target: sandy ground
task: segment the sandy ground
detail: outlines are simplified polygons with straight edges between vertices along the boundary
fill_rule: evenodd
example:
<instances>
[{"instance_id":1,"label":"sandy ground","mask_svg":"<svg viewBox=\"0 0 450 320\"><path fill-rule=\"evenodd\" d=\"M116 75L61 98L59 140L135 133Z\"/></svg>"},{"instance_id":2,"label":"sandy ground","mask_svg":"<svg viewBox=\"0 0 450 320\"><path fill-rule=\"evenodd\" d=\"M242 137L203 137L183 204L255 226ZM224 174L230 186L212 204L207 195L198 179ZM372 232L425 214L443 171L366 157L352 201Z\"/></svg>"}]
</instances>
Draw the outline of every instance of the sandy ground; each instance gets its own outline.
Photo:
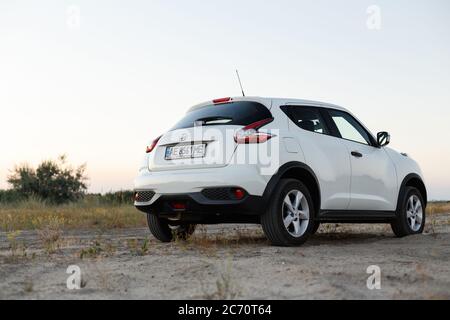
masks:
<instances>
[{"instance_id":1,"label":"sandy ground","mask_svg":"<svg viewBox=\"0 0 450 320\"><path fill-rule=\"evenodd\" d=\"M435 215L427 228L426 234L402 239L395 239L387 225L325 225L304 246L297 248L280 248L268 246L259 226L212 226L198 230L194 239L186 243L160 244L151 237L146 229L134 229L107 231L78 230L64 233L55 254L43 249L42 237L35 232L23 232L14 241L18 249L11 251L11 242L6 233L0 233L0 299L200 299L223 298L258 299L450 299L450 214ZM82 269L83 288L79 290L68 290L66 284L68 265L77 265ZM371 264L381 267L381 290L369 290L366 285L369 275L365 272ZM145 239L149 239L148 251L145 250Z\"/></svg>"}]
</instances>

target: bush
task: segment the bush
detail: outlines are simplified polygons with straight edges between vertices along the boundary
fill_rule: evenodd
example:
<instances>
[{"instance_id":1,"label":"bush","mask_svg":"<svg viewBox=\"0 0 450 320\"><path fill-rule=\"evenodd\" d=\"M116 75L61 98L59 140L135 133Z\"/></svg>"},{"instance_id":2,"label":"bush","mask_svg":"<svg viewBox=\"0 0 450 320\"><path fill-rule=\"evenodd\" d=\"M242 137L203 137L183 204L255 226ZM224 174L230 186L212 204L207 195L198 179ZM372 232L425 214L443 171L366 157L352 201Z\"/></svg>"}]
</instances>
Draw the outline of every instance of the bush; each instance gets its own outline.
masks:
<instances>
[{"instance_id":1,"label":"bush","mask_svg":"<svg viewBox=\"0 0 450 320\"><path fill-rule=\"evenodd\" d=\"M16 193L19 198L26 199L33 196L45 201L56 204L60 204L79 200L84 194L87 189L85 171L85 166L83 165L75 169L67 165L65 156L60 156L57 161L44 161L35 170L27 165L18 166L14 169L12 174L8 178L8 183L12 186L12 190L8 190L1 193L8 194L8 197L16 197L12 195Z\"/></svg>"},{"instance_id":2,"label":"bush","mask_svg":"<svg viewBox=\"0 0 450 320\"><path fill-rule=\"evenodd\" d=\"M19 202L25 200L26 198L14 190L0 190L0 203L8 203Z\"/></svg>"},{"instance_id":3,"label":"bush","mask_svg":"<svg viewBox=\"0 0 450 320\"><path fill-rule=\"evenodd\" d=\"M134 200L133 202L134 191L117 191L119 192L107 193L106 194L101 196L103 203L114 205L133 204Z\"/></svg>"}]
</instances>

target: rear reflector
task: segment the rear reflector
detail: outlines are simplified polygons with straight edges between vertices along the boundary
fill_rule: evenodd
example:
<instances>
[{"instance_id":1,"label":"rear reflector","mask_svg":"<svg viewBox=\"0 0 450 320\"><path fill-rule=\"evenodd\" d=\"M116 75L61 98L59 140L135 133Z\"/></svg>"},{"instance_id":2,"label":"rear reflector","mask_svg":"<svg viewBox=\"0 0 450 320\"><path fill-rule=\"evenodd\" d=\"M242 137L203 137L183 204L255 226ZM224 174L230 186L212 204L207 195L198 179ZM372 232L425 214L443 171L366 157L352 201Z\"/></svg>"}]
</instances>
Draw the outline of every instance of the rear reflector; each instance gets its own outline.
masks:
<instances>
[{"instance_id":1,"label":"rear reflector","mask_svg":"<svg viewBox=\"0 0 450 320\"><path fill-rule=\"evenodd\" d=\"M246 194L244 190L239 188L237 188L233 190L233 194L236 199L238 200L242 200L244 198Z\"/></svg>"},{"instance_id":2,"label":"rear reflector","mask_svg":"<svg viewBox=\"0 0 450 320\"><path fill-rule=\"evenodd\" d=\"M231 97L225 97L227 98L222 98L213 100L214 105L215 104L218 104L227 103L232 101Z\"/></svg>"},{"instance_id":3,"label":"rear reflector","mask_svg":"<svg viewBox=\"0 0 450 320\"><path fill-rule=\"evenodd\" d=\"M186 205L185 203L181 203L175 202L171 204L172 208L175 210L186 210Z\"/></svg>"}]
</instances>

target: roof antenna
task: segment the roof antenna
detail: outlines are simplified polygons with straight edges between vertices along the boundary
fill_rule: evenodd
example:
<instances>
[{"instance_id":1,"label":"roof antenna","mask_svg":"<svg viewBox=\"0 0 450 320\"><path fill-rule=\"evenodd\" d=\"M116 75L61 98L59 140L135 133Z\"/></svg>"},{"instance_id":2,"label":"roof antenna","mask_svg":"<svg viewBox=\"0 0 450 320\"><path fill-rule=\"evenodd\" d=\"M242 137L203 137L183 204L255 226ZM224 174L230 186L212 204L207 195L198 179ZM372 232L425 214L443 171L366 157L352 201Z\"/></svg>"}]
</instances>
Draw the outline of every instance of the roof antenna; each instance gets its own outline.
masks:
<instances>
[{"instance_id":1,"label":"roof antenna","mask_svg":"<svg viewBox=\"0 0 450 320\"><path fill-rule=\"evenodd\" d=\"M236 68L236 72L237 76L240 86L243 97L245 97L244 89L243 88L239 73L239 72Z\"/></svg>"}]
</instances>

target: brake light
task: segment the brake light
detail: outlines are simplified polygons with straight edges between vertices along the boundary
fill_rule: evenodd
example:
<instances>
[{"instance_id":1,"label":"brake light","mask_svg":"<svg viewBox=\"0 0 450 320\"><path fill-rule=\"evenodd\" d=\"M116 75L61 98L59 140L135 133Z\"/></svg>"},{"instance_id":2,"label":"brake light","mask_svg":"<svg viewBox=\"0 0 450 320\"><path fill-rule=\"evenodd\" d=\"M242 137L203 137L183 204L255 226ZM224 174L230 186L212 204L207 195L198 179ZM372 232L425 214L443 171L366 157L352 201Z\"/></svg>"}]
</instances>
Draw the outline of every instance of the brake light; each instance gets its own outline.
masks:
<instances>
[{"instance_id":1,"label":"brake light","mask_svg":"<svg viewBox=\"0 0 450 320\"><path fill-rule=\"evenodd\" d=\"M148 146L147 145L146 152L147 153L151 153L154 149L161 138L163 136L161 136L157 138L150 144L152 145Z\"/></svg>"},{"instance_id":2,"label":"brake light","mask_svg":"<svg viewBox=\"0 0 450 320\"><path fill-rule=\"evenodd\" d=\"M242 200L245 196L246 194L244 190L239 188L236 188L232 190L234 197L238 200Z\"/></svg>"},{"instance_id":3,"label":"brake light","mask_svg":"<svg viewBox=\"0 0 450 320\"><path fill-rule=\"evenodd\" d=\"M274 135L267 133L263 133L258 131L260 128L272 122L275 119L271 118L269 119L265 119L254 123L247 126L240 130L236 133L234 138L236 143L241 144L255 144L264 143L274 137Z\"/></svg>"},{"instance_id":4,"label":"brake light","mask_svg":"<svg viewBox=\"0 0 450 320\"><path fill-rule=\"evenodd\" d=\"M227 98L222 98L213 100L214 105L215 104L218 104L227 103L232 101L231 97L225 97Z\"/></svg>"}]
</instances>

